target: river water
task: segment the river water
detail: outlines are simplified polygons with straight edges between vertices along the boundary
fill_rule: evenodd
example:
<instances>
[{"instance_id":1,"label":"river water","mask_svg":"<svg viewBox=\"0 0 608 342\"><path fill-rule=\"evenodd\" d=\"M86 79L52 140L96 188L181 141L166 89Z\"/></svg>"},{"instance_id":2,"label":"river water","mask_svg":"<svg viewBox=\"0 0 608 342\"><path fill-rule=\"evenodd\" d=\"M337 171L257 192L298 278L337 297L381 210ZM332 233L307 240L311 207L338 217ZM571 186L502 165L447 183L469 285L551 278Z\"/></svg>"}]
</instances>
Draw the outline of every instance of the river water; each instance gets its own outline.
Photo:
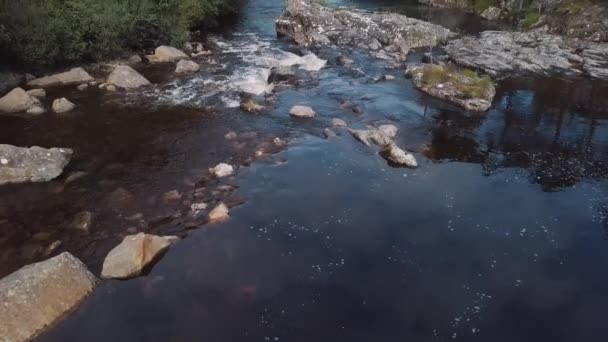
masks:
<instances>
[{"instance_id":1,"label":"river water","mask_svg":"<svg viewBox=\"0 0 608 342\"><path fill-rule=\"evenodd\" d=\"M361 51L346 52L355 60L354 67L335 66L336 51L313 51L328 64L313 72L323 63L311 55L301 59L287 43L275 40L274 21L283 9L283 1L250 0L237 26L208 38L217 51L196 75L174 80L163 66L142 70L156 85L142 93L107 95L61 88L48 96L65 95L79 106L70 116L48 115L38 118L0 118L0 135L7 144L73 147L76 155L65 173L86 172L84 177L66 185L65 176L48 184L17 185L0 188L1 276L29 262L44 259L44 251L54 240L62 243L52 254L67 250L79 257L98 275L105 254L125 235L138 231L184 236L146 276L128 281L104 281L74 314L40 337L40 341L472 341L605 341L608 331L604 316L608 305L608 83L546 78L505 79L499 83L492 109L484 116L473 116L414 90L402 71ZM390 123L399 127L397 143L413 152L421 166L416 170L389 167L375 149L362 145L343 130L332 140L321 137L333 118L342 118L352 127ZM268 96L264 114L247 114L237 108L240 90L270 91L262 81L271 65L299 63L303 77L296 88L276 89ZM232 206L230 222L204 226L186 214L188 205L200 199L211 205L221 200ZM468 15L434 11L431 19L473 34L483 26ZM75 213L84 210L94 212L93 230L87 236L66 229ZM206 177L206 169L220 162L240 165L235 177L220 182ZM390 2L350 1L345 5L372 8L379 6L422 16L427 12L414 6L392 6ZM293 104L309 104L318 112L315 120L291 120L287 113ZM177 188L184 196L179 203L164 203L162 193ZM117 206L112 194L119 187L129 192L131 198ZM339 107L345 99L362 109L359 114ZM289 143L278 149L270 143L276 136ZM384 73L396 76L395 81L377 81ZM233 130L240 136L229 142L223 136ZM253 155L258 149L268 152L260 159ZM409 56L412 61L420 60L420 51Z\"/></svg>"}]
</instances>

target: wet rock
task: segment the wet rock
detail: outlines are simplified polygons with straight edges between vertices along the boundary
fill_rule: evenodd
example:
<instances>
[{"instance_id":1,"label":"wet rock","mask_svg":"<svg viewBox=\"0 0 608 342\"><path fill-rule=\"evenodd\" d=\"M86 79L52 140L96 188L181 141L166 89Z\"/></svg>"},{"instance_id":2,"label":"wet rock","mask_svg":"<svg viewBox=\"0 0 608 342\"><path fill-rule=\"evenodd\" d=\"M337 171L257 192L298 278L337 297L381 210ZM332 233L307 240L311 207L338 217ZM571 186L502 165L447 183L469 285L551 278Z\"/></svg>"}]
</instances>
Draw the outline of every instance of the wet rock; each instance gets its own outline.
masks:
<instances>
[{"instance_id":1,"label":"wet rock","mask_svg":"<svg viewBox=\"0 0 608 342\"><path fill-rule=\"evenodd\" d=\"M0 335L3 341L29 341L33 339L46 329L71 312L92 292L96 285L96 279L79 260L70 254L66 252L48 260L26 266L0 280L0 302L2 306L0 313Z\"/></svg>"},{"instance_id":2,"label":"wet rock","mask_svg":"<svg viewBox=\"0 0 608 342\"><path fill-rule=\"evenodd\" d=\"M190 205L191 210L195 215L199 212L203 211L207 209L207 204L203 202L198 202L200 203L194 203Z\"/></svg>"},{"instance_id":3,"label":"wet rock","mask_svg":"<svg viewBox=\"0 0 608 342\"><path fill-rule=\"evenodd\" d=\"M220 163L210 170L211 173L215 176L219 178L221 178L229 176L233 174L234 170L232 166L228 164L224 163Z\"/></svg>"},{"instance_id":4,"label":"wet rock","mask_svg":"<svg viewBox=\"0 0 608 342\"><path fill-rule=\"evenodd\" d=\"M80 68L74 68L69 71L40 78L35 79L26 83L30 87L45 87L61 85L75 85L89 82L94 80L84 69Z\"/></svg>"},{"instance_id":5,"label":"wet rock","mask_svg":"<svg viewBox=\"0 0 608 342\"><path fill-rule=\"evenodd\" d=\"M335 127L347 127L347 125L345 121L341 119L337 118L333 118L332 121L332 126Z\"/></svg>"},{"instance_id":6,"label":"wet rock","mask_svg":"<svg viewBox=\"0 0 608 342\"><path fill-rule=\"evenodd\" d=\"M23 112L28 110L33 107L40 104L40 101L36 98L30 95L21 88L15 88L10 92L6 95L0 98L0 112L11 113Z\"/></svg>"},{"instance_id":7,"label":"wet rock","mask_svg":"<svg viewBox=\"0 0 608 342\"><path fill-rule=\"evenodd\" d=\"M132 68L128 66L124 65L119 65L112 71L107 80L107 83L113 85L123 88L128 89L136 88L152 84L144 77ZM110 85L106 85L105 89L106 88Z\"/></svg>"},{"instance_id":8,"label":"wet rock","mask_svg":"<svg viewBox=\"0 0 608 342\"><path fill-rule=\"evenodd\" d=\"M415 158L412 154L406 152L398 147L394 143L390 143L384 147L380 154L390 163L399 166L403 166L413 168L417 168L418 164Z\"/></svg>"},{"instance_id":9,"label":"wet rock","mask_svg":"<svg viewBox=\"0 0 608 342\"><path fill-rule=\"evenodd\" d=\"M44 251L43 253L43 257L47 257L52 254L59 248L62 243L60 240L56 240L49 245L47 247Z\"/></svg>"},{"instance_id":10,"label":"wet rock","mask_svg":"<svg viewBox=\"0 0 608 342\"><path fill-rule=\"evenodd\" d=\"M43 89L40 88L36 89L32 89L27 91L26 93L31 96L40 100L42 100L46 98L46 91Z\"/></svg>"},{"instance_id":11,"label":"wet rock","mask_svg":"<svg viewBox=\"0 0 608 342\"><path fill-rule=\"evenodd\" d=\"M368 146L371 146L371 142L379 146L383 146L391 143L396 134L397 130L395 126L389 125L382 125L382 129L376 128L370 128L366 130L350 129L349 128L349 132L358 140Z\"/></svg>"},{"instance_id":12,"label":"wet rock","mask_svg":"<svg viewBox=\"0 0 608 342\"><path fill-rule=\"evenodd\" d=\"M36 146L29 148L18 147L10 145L0 144L0 185L11 183L36 182L42 182L49 181L57 177L63 172L63 168L69 163L72 155L72 150L67 148L55 148L47 149Z\"/></svg>"},{"instance_id":13,"label":"wet rock","mask_svg":"<svg viewBox=\"0 0 608 342\"><path fill-rule=\"evenodd\" d=\"M268 78L268 83L291 82L295 81L296 77L296 71L294 67L289 65L281 65L272 68L270 74Z\"/></svg>"},{"instance_id":14,"label":"wet rock","mask_svg":"<svg viewBox=\"0 0 608 342\"><path fill-rule=\"evenodd\" d=\"M353 136L356 139L368 146L372 146L369 140L369 132L366 130L353 129L349 129L349 131Z\"/></svg>"},{"instance_id":15,"label":"wet rock","mask_svg":"<svg viewBox=\"0 0 608 342\"><path fill-rule=\"evenodd\" d=\"M378 131L383 135L389 138L389 139L393 139L396 137L398 130L396 126L388 124L384 125L382 125L378 126Z\"/></svg>"},{"instance_id":16,"label":"wet rock","mask_svg":"<svg viewBox=\"0 0 608 342\"><path fill-rule=\"evenodd\" d=\"M383 77L385 81L388 81L395 80L395 76L391 75L384 75L384 77Z\"/></svg>"},{"instance_id":17,"label":"wet rock","mask_svg":"<svg viewBox=\"0 0 608 342\"><path fill-rule=\"evenodd\" d=\"M192 73L196 72L200 70L200 65L195 62L188 60L180 60L177 64L175 71L175 73L182 74L188 73Z\"/></svg>"},{"instance_id":18,"label":"wet rock","mask_svg":"<svg viewBox=\"0 0 608 342\"><path fill-rule=\"evenodd\" d=\"M109 201L109 205L114 208L118 208L123 207L127 205L133 201L133 196L130 192L125 189L121 187L115 190L110 194L108 199Z\"/></svg>"},{"instance_id":19,"label":"wet rock","mask_svg":"<svg viewBox=\"0 0 608 342\"><path fill-rule=\"evenodd\" d=\"M496 76L519 74L528 74L574 76L584 74L600 79L608 79L608 45L582 41L569 41L560 36L546 33L540 29L526 32L484 31L477 37L464 37L450 41L446 46L446 50L452 60L460 65L483 71L489 75Z\"/></svg>"},{"instance_id":20,"label":"wet rock","mask_svg":"<svg viewBox=\"0 0 608 342\"><path fill-rule=\"evenodd\" d=\"M382 50L384 55L395 60L403 61L410 48L434 46L453 35L449 30L425 21L409 18L403 15L394 13L372 13L348 8L328 8L315 1L297 0L287 0L287 7L276 22L276 28L278 36L287 38L302 46L323 46L333 44L343 47L356 47L374 51Z\"/></svg>"},{"instance_id":21,"label":"wet rock","mask_svg":"<svg viewBox=\"0 0 608 342\"><path fill-rule=\"evenodd\" d=\"M155 49L154 55L147 56L148 60L152 63L170 62L186 58L188 57L184 52L176 48L169 46L160 46Z\"/></svg>"},{"instance_id":22,"label":"wet rock","mask_svg":"<svg viewBox=\"0 0 608 342\"><path fill-rule=\"evenodd\" d=\"M473 71L467 74L456 70L452 70L445 66L432 65L426 64L408 69L408 74L411 76L414 87L430 95L455 104L467 110L477 112L483 112L488 110L496 93L494 85L489 78L485 79L476 75Z\"/></svg>"},{"instance_id":23,"label":"wet rock","mask_svg":"<svg viewBox=\"0 0 608 342\"><path fill-rule=\"evenodd\" d=\"M210 223L218 223L227 221L229 218L229 210L227 206L223 203L219 203L209 214L208 217Z\"/></svg>"},{"instance_id":24,"label":"wet rock","mask_svg":"<svg viewBox=\"0 0 608 342\"><path fill-rule=\"evenodd\" d=\"M324 136L328 139L331 138L336 137L336 133L334 132L329 128L325 128L323 132Z\"/></svg>"},{"instance_id":25,"label":"wet rock","mask_svg":"<svg viewBox=\"0 0 608 342\"><path fill-rule=\"evenodd\" d=\"M85 83L86 84L82 84L78 86L77 85L77 89L80 91L84 91L88 89L89 85Z\"/></svg>"},{"instance_id":26,"label":"wet rock","mask_svg":"<svg viewBox=\"0 0 608 342\"><path fill-rule=\"evenodd\" d=\"M149 266L159 258L171 245L172 238L163 237L139 233L140 234L126 236L121 243L109 252L104 261L101 276L102 278L123 279L133 278L141 275L145 268Z\"/></svg>"},{"instance_id":27,"label":"wet rock","mask_svg":"<svg viewBox=\"0 0 608 342\"><path fill-rule=\"evenodd\" d=\"M93 215L90 211L83 211L76 214L73 219L69 226L69 230L70 229L85 233L89 233L92 225Z\"/></svg>"},{"instance_id":28,"label":"wet rock","mask_svg":"<svg viewBox=\"0 0 608 342\"><path fill-rule=\"evenodd\" d=\"M52 104L52 108L55 113L63 113L71 111L75 108L74 104L64 97L59 99L54 100Z\"/></svg>"},{"instance_id":29,"label":"wet rock","mask_svg":"<svg viewBox=\"0 0 608 342\"><path fill-rule=\"evenodd\" d=\"M311 118L315 116L315 112L311 107L307 106L296 105L291 108L289 114L294 117L303 118Z\"/></svg>"},{"instance_id":30,"label":"wet rock","mask_svg":"<svg viewBox=\"0 0 608 342\"><path fill-rule=\"evenodd\" d=\"M487 20L499 20L502 14L502 10L499 8L492 6L490 6L481 13L480 16Z\"/></svg>"},{"instance_id":31,"label":"wet rock","mask_svg":"<svg viewBox=\"0 0 608 342\"><path fill-rule=\"evenodd\" d=\"M227 140L233 140L237 138L238 136L236 132L232 131L224 135L224 138Z\"/></svg>"},{"instance_id":32,"label":"wet rock","mask_svg":"<svg viewBox=\"0 0 608 342\"><path fill-rule=\"evenodd\" d=\"M337 57L336 61L338 65L344 66L349 65L354 63L354 61L350 58L346 56L342 55L341 55Z\"/></svg>"},{"instance_id":33,"label":"wet rock","mask_svg":"<svg viewBox=\"0 0 608 342\"><path fill-rule=\"evenodd\" d=\"M264 110L265 108L264 106L260 105L252 98L248 98L243 100L240 104L240 108L245 111L248 112L252 113L256 113Z\"/></svg>"},{"instance_id":34,"label":"wet rock","mask_svg":"<svg viewBox=\"0 0 608 342\"><path fill-rule=\"evenodd\" d=\"M134 65L132 64L137 64L142 63L142 58L138 55L131 55L128 60L129 64Z\"/></svg>"},{"instance_id":35,"label":"wet rock","mask_svg":"<svg viewBox=\"0 0 608 342\"><path fill-rule=\"evenodd\" d=\"M181 199L182 197L182 195L176 190L171 190L173 191L169 191L163 194L163 200L166 202L175 202Z\"/></svg>"},{"instance_id":36,"label":"wet rock","mask_svg":"<svg viewBox=\"0 0 608 342\"><path fill-rule=\"evenodd\" d=\"M40 115L45 113L46 111L47 110L43 107L39 105L35 105L26 111L26 114L33 115Z\"/></svg>"}]
</instances>

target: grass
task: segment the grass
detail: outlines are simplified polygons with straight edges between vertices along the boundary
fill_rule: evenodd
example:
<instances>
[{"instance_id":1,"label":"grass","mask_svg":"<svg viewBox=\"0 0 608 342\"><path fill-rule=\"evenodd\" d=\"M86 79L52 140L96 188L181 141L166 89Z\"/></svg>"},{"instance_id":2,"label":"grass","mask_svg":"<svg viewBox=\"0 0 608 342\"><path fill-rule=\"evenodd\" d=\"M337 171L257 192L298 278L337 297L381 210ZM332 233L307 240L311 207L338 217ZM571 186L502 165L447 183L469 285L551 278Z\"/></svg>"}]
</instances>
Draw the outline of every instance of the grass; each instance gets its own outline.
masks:
<instances>
[{"instance_id":1,"label":"grass","mask_svg":"<svg viewBox=\"0 0 608 342\"><path fill-rule=\"evenodd\" d=\"M466 69L459 70L453 65L444 66L432 65L426 65L423 70L422 79L425 86L430 87L440 84L450 82L454 85L455 89L467 98L485 98L488 91L492 86L492 81L488 75L479 76L474 70Z\"/></svg>"},{"instance_id":2,"label":"grass","mask_svg":"<svg viewBox=\"0 0 608 342\"><path fill-rule=\"evenodd\" d=\"M532 10L527 13L524 17L521 23L521 24L524 29L528 29L530 28L540 20L541 14L536 10Z\"/></svg>"}]
</instances>

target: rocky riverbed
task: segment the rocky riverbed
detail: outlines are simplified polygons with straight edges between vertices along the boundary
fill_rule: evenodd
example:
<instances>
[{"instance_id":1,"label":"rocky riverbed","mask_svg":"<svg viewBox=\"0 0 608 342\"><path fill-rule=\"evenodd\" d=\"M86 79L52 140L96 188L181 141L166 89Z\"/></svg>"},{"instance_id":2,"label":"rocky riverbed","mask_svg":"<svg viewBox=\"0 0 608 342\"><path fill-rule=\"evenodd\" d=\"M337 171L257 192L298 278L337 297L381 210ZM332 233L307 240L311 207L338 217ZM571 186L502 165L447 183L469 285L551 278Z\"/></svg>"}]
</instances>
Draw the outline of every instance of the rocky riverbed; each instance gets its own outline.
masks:
<instances>
[{"instance_id":1,"label":"rocky riverbed","mask_svg":"<svg viewBox=\"0 0 608 342\"><path fill-rule=\"evenodd\" d=\"M294 22L312 20L302 1L289 2L286 12L280 2L251 1L250 14L236 31L212 35L191 53L160 46L156 54L41 78L55 83L40 90L40 77L18 97L46 112L27 116L21 111L0 116L0 134L9 149L37 159L28 170L35 170L53 154L31 154L27 146L70 148L69 154L38 183L26 178L0 187L0 272L4 276L31 262L49 260L20 270L4 279L0 289L13 287L15 279L28 279L30 285L74 279L54 287L62 291L61 306L30 325L28 339L85 300L75 313L38 338L42 341L91 340L190 340L203 334L209 339L251 340L316 339L352 340L364 335L374 339L497 339L509 336L524 342L557 336L566 340L601 341L604 335L601 322L577 317L601 317L603 289L588 291L603 279L606 256L604 243L606 174L606 84L601 78L538 76L546 72L519 70L528 78L504 77L489 82L482 115L460 109L461 104L435 93L456 77L467 86L482 73L454 68L444 86L432 88L404 76L405 68L420 65L428 45L454 42L451 31L420 20L359 10L306 7L326 20L313 22L300 32ZM27 274L39 268L60 274L66 264L75 273L67 277L33 277ZM74 105L69 112L54 110L53 102L64 98ZM417 46L416 30L433 34L433 40ZM8 171L29 165L7 158ZM529 316L546 318L542 324L524 325ZM99 282L74 258L82 259ZM38 310L32 300L19 302ZM287 39L276 40L276 29ZM351 39L359 29L361 41ZM586 272L591 259L594 272Z\"/></svg>"}]
</instances>

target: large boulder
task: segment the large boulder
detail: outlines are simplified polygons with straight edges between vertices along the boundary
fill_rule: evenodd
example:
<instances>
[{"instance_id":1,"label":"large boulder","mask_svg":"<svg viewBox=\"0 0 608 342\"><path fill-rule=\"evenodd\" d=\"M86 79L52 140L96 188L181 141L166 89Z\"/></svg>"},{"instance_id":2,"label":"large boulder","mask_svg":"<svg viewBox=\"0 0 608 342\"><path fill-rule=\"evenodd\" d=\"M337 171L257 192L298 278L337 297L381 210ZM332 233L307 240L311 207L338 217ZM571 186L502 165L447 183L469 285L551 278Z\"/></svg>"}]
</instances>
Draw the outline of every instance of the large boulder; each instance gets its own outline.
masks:
<instances>
[{"instance_id":1,"label":"large boulder","mask_svg":"<svg viewBox=\"0 0 608 342\"><path fill-rule=\"evenodd\" d=\"M55 148L47 149L36 146L30 148L18 147L4 144L0 144L0 185L12 183L35 182L42 182L51 180L57 177L63 172L63 168L69 163L72 154L72 150L68 148Z\"/></svg>"},{"instance_id":2,"label":"large boulder","mask_svg":"<svg viewBox=\"0 0 608 342\"><path fill-rule=\"evenodd\" d=\"M137 88L143 86L147 86L151 84L148 80L132 68L128 66L124 65L119 65L112 71L107 80L107 83L113 85L123 88L129 89L133 88Z\"/></svg>"},{"instance_id":3,"label":"large boulder","mask_svg":"<svg viewBox=\"0 0 608 342\"><path fill-rule=\"evenodd\" d=\"M141 275L145 268L157 260L170 246L175 239L172 237L162 237L140 233L139 234L126 236L121 243L109 252L104 261L101 276L102 278L127 279Z\"/></svg>"},{"instance_id":4,"label":"large boulder","mask_svg":"<svg viewBox=\"0 0 608 342\"><path fill-rule=\"evenodd\" d=\"M188 60L180 60L177 64L175 72L179 74L192 73L196 72L200 70L200 65L195 62Z\"/></svg>"},{"instance_id":5,"label":"large boulder","mask_svg":"<svg viewBox=\"0 0 608 342\"><path fill-rule=\"evenodd\" d=\"M79 67L80 68L74 68L66 72L56 74L35 79L26 83L30 87L45 87L61 85L76 85L90 82L94 80L85 70Z\"/></svg>"},{"instance_id":6,"label":"large boulder","mask_svg":"<svg viewBox=\"0 0 608 342\"><path fill-rule=\"evenodd\" d=\"M35 106L40 104L40 101L36 98L30 95L20 87L14 89L6 95L0 99L0 112L10 113L14 113L26 111Z\"/></svg>"},{"instance_id":7,"label":"large boulder","mask_svg":"<svg viewBox=\"0 0 608 342\"><path fill-rule=\"evenodd\" d=\"M320 46L333 44L343 47L354 47L372 50L379 57L403 61L411 48L434 46L446 40L453 35L448 29L420 20L409 18L404 15L393 13L372 13L349 8L331 8L323 6L316 1L298 0L288 0L286 9L276 22L277 34L305 46Z\"/></svg>"},{"instance_id":8,"label":"large boulder","mask_svg":"<svg viewBox=\"0 0 608 342\"><path fill-rule=\"evenodd\" d=\"M87 269L85 265L69 253L65 252L45 261L26 266L0 280L0 340L14 342L29 341L33 339L47 328L71 312L92 292L96 285L96 279Z\"/></svg>"},{"instance_id":9,"label":"large boulder","mask_svg":"<svg viewBox=\"0 0 608 342\"><path fill-rule=\"evenodd\" d=\"M147 56L148 60L153 63L170 62L186 58L189 58L184 52L176 48L169 46L160 46L155 49L154 55Z\"/></svg>"}]
</instances>

